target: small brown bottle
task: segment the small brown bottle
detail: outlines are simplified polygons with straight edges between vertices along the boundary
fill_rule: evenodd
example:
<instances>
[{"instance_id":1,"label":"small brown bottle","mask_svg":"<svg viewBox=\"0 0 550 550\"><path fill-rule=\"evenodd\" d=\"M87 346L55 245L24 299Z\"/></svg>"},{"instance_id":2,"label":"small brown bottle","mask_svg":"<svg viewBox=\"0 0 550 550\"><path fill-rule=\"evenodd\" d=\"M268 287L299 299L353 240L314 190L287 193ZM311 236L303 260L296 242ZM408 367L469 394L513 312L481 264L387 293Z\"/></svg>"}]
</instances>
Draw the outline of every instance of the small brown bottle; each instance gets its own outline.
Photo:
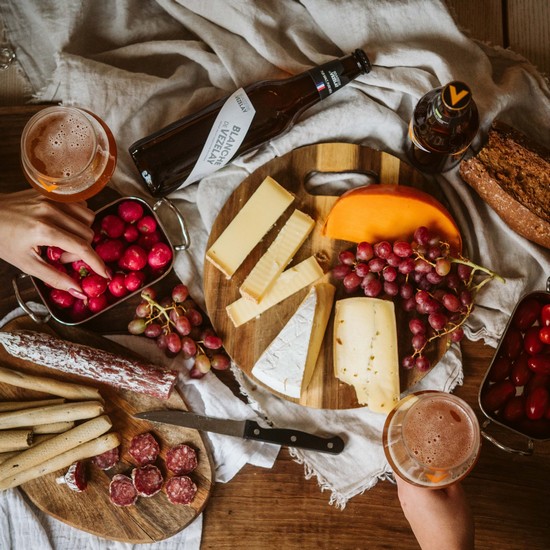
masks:
<instances>
[{"instance_id":1,"label":"small brown bottle","mask_svg":"<svg viewBox=\"0 0 550 550\"><path fill-rule=\"evenodd\" d=\"M322 65L290 78L281 80L261 81L240 89L230 96L207 106L198 112L183 118L131 145L129 151L148 189L153 196L164 196L184 185L197 181L227 164L233 158L255 148L290 129L302 112L341 88L360 75L370 72L371 65L365 53L358 49L354 53Z\"/></svg>"},{"instance_id":2,"label":"small brown bottle","mask_svg":"<svg viewBox=\"0 0 550 550\"><path fill-rule=\"evenodd\" d=\"M446 85L432 90L421 98L415 108L409 127L409 140L407 150L408 156L414 166L424 172L430 173L445 172L458 164L478 131L479 125L478 111L469 87L464 83L457 81L452 81Z\"/></svg>"}]
</instances>

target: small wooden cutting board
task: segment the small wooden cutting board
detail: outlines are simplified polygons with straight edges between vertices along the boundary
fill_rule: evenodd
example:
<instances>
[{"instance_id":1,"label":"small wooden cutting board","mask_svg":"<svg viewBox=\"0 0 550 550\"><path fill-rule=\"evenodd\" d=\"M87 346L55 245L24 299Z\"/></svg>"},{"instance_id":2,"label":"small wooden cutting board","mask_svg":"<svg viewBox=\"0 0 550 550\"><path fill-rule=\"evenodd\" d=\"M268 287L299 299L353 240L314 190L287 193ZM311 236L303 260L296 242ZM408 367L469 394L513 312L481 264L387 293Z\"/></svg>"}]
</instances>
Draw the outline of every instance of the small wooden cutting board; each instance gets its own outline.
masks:
<instances>
[{"instance_id":1,"label":"small wooden cutting board","mask_svg":"<svg viewBox=\"0 0 550 550\"><path fill-rule=\"evenodd\" d=\"M285 325L307 293L307 289L297 293L265 312L259 317L235 329L226 312L226 306L240 297L239 287L296 207L313 217L317 225L289 265L294 265L314 254L326 273L320 282L332 282L329 270L338 263L337 258L341 251L351 247L353 243L333 240L321 234L324 222L337 197L309 193L307 183L314 174L347 172L366 174L376 182L414 186L443 200L424 178L422 174L392 155L360 145L345 143L326 143L302 147L270 161L247 177L229 198L216 219L209 238L207 249L211 246L266 177L270 176L297 197L292 205L246 259L231 279L227 279L214 265L205 260L204 277L205 298L208 314L227 351L239 367L252 378L251 371L258 358ZM284 398L313 408L344 409L360 407L353 387L339 381L333 374L332 345L333 315L329 322L313 378L300 399ZM396 306L400 356L409 353L410 338L404 317ZM412 386L427 374L414 369L408 370L400 368L401 391ZM447 349L447 340L441 339L427 353L433 366ZM336 299L345 298L345 293L340 283L336 282Z\"/></svg>"},{"instance_id":2,"label":"small wooden cutting board","mask_svg":"<svg viewBox=\"0 0 550 550\"><path fill-rule=\"evenodd\" d=\"M214 484L214 471L210 455L200 433L196 430L166 425L155 424L133 418L133 413L158 409L172 409L187 410L187 406L176 389L167 401L124 390L120 390L73 375L63 373L10 356L0 344L0 364L18 371L76 382L97 387L105 401L105 412L113 423L112 431L118 432L122 439L120 464L105 472L91 464L88 465L89 481L88 488L82 493L73 492L65 485L56 483L56 479L65 471L56 472L23 484L21 488L35 505L44 512L74 527L106 539L134 543L151 543L168 538L179 532L195 519L204 509ZM161 445L160 459L155 462L168 480L164 460L167 450L178 443L187 443L197 451L199 462L198 468L190 474L198 489L195 499L190 506L171 504L163 491L150 498L140 498L133 507L117 507L109 501L108 487L111 479L117 473L129 474L135 464L128 452L130 441L136 434L151 431ZM56 325L55 333L48 325L37 325L28 317L20 317L3 326L3 331L24 329L55 334L62 338L129 357L133 354L127 349L98 335L79 328ZM48 398L45 394L0 383L0 401L17 401Z\"/></svg>"}]
</instances>

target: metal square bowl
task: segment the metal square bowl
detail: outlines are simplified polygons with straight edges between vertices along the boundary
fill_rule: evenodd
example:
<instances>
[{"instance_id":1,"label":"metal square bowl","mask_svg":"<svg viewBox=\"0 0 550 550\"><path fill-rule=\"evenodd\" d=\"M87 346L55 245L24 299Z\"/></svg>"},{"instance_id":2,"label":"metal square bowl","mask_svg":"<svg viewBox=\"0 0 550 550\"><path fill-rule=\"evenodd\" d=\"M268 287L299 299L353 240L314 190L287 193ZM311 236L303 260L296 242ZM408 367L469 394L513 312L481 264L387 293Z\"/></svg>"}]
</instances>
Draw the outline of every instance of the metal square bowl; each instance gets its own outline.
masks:
<instances>
[{"instance_id":1,"label":"metal square bowl","mask_svg":"<svg viewBox=\"0 0 550 550\"><path fill-rule=\"evenodd\" d=\"M496 410L489 410L486 399L487 392L497 384L501 383L501 388L505 390L505 385L512 381L512 370L508 375L504 376L505 369L498 368L497 362L503 358L510 357L511 340L515 340L514 347L518 348L520 341L523 348L523 337L525 332L514 326L514 320L519 309L523 305L529 300L536 300L540 305L550 304L550 276L546 284L546 291L539 291L531 292L522 296L516 305L509 319L489 367L482 382L478 396L480 408L486 418L482 425L482 436L503 450L516 454L529 455L533 453L533 441L546 441L550 439L550 419L543 417L540 421L527 419L512 421L503 415L504 405ZM526 449L519 449L508 446L485 431L492 422L528 440ZM522 396L528 383L522 386L515 385L515 396ZM509 363L513 366L517 359L513 353ZM550 352L550 345L546 344L543 354ZM521 340L517 337L518 331L521 336ZM532 323L535 327L538 321Z\"/></svg>"},{"instance_id":2,"label":"metal square bowl","mask_svg":"<svg viewBox=\"0 0 550 550\"><path fill-rule=\"evenodd\" d=\"M12 282L17 300L22 309L37 323L45 323L51 318L64 325L75 326L87 322L96 317L103 314L124 301L129 299L139 293L143 287L155 284L166 276L172 269L176 250L186 250L190 245L190 240L184 218L181 213L172 202L164 198L156 202L152 207L143 199L136 197L121 197L96 211L96 220L110 214L117 213L118 205L124 201L130 200L140 203L144 211L144 215L152 216L157 223L157 229L161 235L161 240L169 246L172 252L172 258L159 275L146 270L146 278L142 287L120 298L113 301L105 308L98 312L92 313L83 319L76 321L72 319L68 310L59 308L50 302L49 295L50 288L40 280L36 278L23 273L15 277ZM19 289L19 284L21 280L28 277L31 281L47 311L45 315L40 314L30 308L22 298ZM174 245L171 241L157 214L157 210L165 205L177 219L181 233L181 243Z\"/></svg>"}]
</instances>

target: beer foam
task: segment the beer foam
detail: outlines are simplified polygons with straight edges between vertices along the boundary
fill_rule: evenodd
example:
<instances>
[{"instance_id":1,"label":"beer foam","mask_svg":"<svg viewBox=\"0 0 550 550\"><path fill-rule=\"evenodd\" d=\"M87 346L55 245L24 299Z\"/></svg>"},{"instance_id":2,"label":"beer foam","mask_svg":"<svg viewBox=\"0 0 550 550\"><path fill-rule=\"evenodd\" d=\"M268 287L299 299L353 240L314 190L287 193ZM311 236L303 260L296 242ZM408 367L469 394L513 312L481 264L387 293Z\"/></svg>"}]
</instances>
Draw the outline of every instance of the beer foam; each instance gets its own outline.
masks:
<instances>
[{"instance_id":1,"label":"beer foam","mask_svg":"<svg viewBox=\"0 0 550 550\"><path fill-rule=\"evenodd\" d=\"M414 405L407 414L403 427L403 439L407 447L417 461L430 468L439 469L452 469L467 461L471 456L475 448L475 431L472 421L460 405L450 401L436 398L425 398Z\"/></svg>"},{"instance_id":2,"label":"beer foam","mask_svg":"<svg viewBox=\"0 0 550 550\"><path fill-rule=\"evenodd\" d=\"M66 178L77 175L83 171L89 164L95 153L95 131L90 121L77 112L72 112L67 110L48 113L36 122L31 129L27 138L27 154L31 164L40 172L49 178Z\"/></svg>"}]
</instances>

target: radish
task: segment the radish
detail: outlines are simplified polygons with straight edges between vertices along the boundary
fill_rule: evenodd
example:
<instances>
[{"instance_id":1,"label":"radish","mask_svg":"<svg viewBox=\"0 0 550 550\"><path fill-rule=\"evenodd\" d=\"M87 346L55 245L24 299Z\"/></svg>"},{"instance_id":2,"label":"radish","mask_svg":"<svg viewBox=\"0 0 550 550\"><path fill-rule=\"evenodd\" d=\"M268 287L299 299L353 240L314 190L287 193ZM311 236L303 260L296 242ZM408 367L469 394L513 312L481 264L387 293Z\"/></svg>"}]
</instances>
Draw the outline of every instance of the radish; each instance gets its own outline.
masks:
<instances>
[{"instance_id":1,"label":"radish","mask_svg":"<svg viewBox=\"0 0 550 550\"><path fill-rule=\"evenodd\" d=\"M164 267L171 261L172 257L172 251L170 247L165 243L160 242L154 245L150 251L148 255L147 260L150 266L154 269L159 269Z\"/></svg>"}]
</instances>

